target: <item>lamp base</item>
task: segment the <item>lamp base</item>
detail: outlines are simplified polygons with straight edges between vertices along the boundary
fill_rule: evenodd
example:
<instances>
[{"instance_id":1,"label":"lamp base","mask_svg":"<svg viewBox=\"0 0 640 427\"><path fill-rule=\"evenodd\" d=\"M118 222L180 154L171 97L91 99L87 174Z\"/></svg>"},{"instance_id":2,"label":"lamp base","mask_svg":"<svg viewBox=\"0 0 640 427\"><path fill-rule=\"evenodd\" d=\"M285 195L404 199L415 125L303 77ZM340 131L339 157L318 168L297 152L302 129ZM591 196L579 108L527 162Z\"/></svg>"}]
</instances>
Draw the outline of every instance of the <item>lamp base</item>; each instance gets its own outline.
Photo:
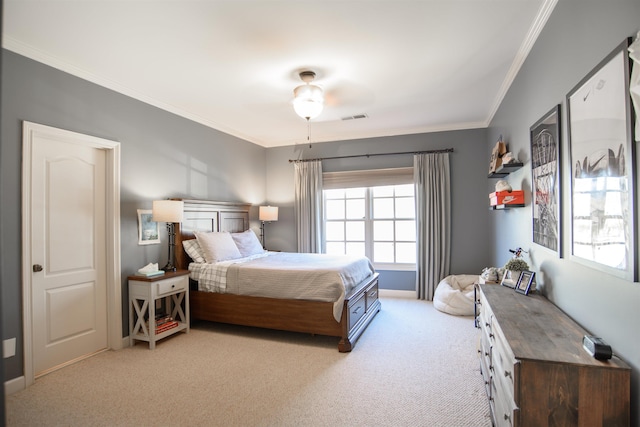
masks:
<instances>
[{"instance_id":1,"label":"lamp base","mask_svg":"<svg viewBox=\"0 0 640 427\"><path fill-rule=\"evenodd\" d=\"M168 237L169 238L167 264L162 268L166 272L174 272L177 270L174 264L175 258L175 232L174 223L167 223L167 227Z\"/></svg>"},{"instance_id":2,"label":"lamp base","mask_svg":"<svg viewBox=\"0 0 640 427\"><path fill-rule=\"evenodd\" d=\"M170 262L169 262L161 269L164 270L166 272L173 272L177 271L177 268Z\"/></svg>"}]
</instances>

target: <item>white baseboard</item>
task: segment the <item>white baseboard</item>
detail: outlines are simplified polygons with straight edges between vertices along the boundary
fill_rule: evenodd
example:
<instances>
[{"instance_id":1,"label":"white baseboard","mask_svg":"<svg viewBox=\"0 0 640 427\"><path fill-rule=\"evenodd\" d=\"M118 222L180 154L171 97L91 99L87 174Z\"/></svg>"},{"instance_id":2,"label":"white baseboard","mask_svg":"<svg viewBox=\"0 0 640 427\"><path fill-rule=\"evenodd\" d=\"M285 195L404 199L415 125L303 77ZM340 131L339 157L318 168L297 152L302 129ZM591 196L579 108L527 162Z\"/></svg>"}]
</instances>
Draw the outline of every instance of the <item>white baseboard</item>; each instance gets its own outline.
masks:
<instances>
[{"instance_id":1,"label":"white baseboard","mask_svg":"<svg viewBox=\"0 0 640 427\"><path fill-rule=\"evenodd\" d=\"M379 289L379 293L380 297L403 298L412 299L416 299L417 297L416 291L400 290Z\"/></svg>"},{"instance_id":2,"label":"white baseboard","mask_svg":"<svg viewBox=\"0 0 640 427\"><path fill-rule=\"evenodd\" d=\"M5 395L10 395L22 390L26 389L26 381L24 376L22 376L6 381L4 385L5 389Z\"/></svg>"}]
</instances>

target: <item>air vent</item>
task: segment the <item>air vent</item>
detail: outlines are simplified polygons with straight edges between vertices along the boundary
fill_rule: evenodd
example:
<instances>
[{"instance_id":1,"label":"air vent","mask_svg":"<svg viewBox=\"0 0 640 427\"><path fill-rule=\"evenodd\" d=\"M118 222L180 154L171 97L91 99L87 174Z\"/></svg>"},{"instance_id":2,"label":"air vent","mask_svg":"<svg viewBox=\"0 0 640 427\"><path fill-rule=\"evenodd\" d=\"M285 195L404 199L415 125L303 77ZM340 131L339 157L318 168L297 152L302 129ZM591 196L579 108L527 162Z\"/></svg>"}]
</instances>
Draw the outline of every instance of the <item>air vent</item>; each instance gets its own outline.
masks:
<instances>
[{"instance_id":1,"label":"air vent","mask_svg":"<svg viewBox=\"0 0 640 427\"><path fill-rule=\"evenodd\" d=\"M357 115L342 117L341 120L345 121L350 120L363 119L369 117L365 114L357 114Z\"/></svg>"}]
</instances>

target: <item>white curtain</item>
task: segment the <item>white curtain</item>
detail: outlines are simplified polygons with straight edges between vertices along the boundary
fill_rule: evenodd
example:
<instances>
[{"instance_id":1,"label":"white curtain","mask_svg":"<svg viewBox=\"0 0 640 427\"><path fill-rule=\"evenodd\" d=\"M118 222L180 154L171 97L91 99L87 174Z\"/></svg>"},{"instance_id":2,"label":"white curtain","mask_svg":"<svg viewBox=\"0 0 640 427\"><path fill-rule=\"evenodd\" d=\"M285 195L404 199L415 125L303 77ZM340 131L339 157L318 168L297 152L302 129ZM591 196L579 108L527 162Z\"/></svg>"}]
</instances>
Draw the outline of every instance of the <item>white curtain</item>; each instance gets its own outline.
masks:
<instances>
[{"instance_id":1,"label":"white curtain","mask_svg":"<svg viewBox=\"0 0 640 427\"><path fill-rule=\"evenodd\" d=\"M441 279L449 275L450 263L451 230L450 223L451 212L450 185L450 165L448 153L414 154L414 173L417 231L417 260L416 287L418 299L432 300L436 288Z\"/></svg>"},{"instance_id":2,"label":"white curtain","mask_svg":"<svg viewBox=\"0 0 640 427\"><path fill-rule=\"evenodd\" d=\"M296 219L297 241L297 250L301 253L322 253L322 247L323 223L322 218L323 208L322 203L323 199L322 188L322 165L320 160L315 161L301 162L294 163L295 173L295 194L294 211Z\"/></svg>"}]
</instances>

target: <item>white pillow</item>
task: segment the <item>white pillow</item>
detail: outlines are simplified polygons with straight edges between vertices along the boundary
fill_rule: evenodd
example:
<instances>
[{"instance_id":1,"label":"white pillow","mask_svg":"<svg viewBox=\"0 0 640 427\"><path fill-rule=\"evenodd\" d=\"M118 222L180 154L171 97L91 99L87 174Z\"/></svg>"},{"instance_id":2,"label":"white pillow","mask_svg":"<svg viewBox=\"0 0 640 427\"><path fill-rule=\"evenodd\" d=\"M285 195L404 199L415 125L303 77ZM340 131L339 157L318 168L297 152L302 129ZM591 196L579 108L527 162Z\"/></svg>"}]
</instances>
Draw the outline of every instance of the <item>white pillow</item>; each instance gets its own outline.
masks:
<instances>
[{"instance_id":1,"label":"white pillow","mask_svg":"<svg viewBox=\"0 0 640 427\"><path fill-rule=\"evenodd\" d=\"M182 243L185 251L194 262L199 263L204 263L206 262L203 251L198 242L197 239L191 239L189 240L184 240Z\"/></svg>"},{"instance_id":2,"label":"white pillow","mask_svg":"<svg viewBox=\"0 0 640 427\"><path fill-rule=\"evenodd\" d=\"M232 238L230 233L226 232L207 232L209 233L196 232L195 234L198 242L203 251L205 259L209 263L240 258L242 257L237 247Z\"/></svg>"},{"instance_id":3,"label":"white pillow","mask_svg":"<svg viewBox=\"0 0 640 427\"><path fill-rule=\"evenodd\" d=\"M247 257L253 255L261 254L265 252L261 244L253 230L250 229L243 232L231 233L231 235L238 249L243 257Z\"/></svg>"}]
</instances>

